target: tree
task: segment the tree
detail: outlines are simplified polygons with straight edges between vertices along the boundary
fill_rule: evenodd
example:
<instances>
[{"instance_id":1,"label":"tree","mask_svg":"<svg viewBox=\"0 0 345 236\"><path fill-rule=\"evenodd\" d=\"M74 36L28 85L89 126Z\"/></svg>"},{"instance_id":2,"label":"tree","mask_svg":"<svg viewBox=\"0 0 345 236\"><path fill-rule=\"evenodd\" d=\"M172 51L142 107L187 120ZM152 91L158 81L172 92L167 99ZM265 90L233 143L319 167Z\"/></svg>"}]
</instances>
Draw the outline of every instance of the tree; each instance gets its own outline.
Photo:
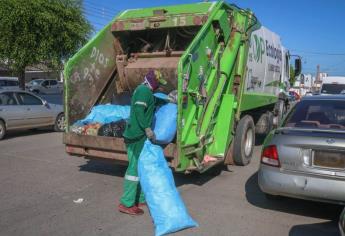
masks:
<instances>
[{"instance_id":1,"label":"tree","mask_svg":"<svg viewBox=\"0 0 345 236\"><path fill-rule=\"evenodd\" d=\"M67 59L77 51L82 45L86 43L91 31L91 26L82 13L82 0L0 0L0 61L6 63L13 72L18 75L21 88L25 88L25 67L41 63L46 65L50 68L61 68L62 62Z\"/></svg>"},{"instance_id":2,"label":"tree","mask_svg":"<svg viewBox=\"0 0 345 236\"><path fill-rule=\"evenodd\" d=\"M296 78L295 77L295 71L293 66L291 64L290 67L290 81L289 81L291 86L293 86L295 82Z\"/></svg>"}]
</instances>

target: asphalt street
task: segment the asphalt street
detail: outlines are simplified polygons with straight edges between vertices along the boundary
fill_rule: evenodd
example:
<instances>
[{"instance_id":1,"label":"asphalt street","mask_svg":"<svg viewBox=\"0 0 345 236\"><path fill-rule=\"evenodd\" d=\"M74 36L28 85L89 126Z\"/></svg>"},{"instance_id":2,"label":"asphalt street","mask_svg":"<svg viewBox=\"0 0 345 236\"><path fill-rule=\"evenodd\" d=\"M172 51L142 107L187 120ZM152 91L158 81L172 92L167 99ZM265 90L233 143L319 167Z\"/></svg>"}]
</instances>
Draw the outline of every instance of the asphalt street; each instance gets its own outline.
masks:
<instances>
[{"instance_id":1,"label":"asphalt street","mask_svg":"<svg viewBox=\"0 0 345 236\"><path fill-rule=\"evenodd\" d=\"M9 134L0 144L0 235L122 235L126 236L137 235L153 235L154 228L147 208L144 216L136 217L120 214L117 210L118 200L122 192L122 185L125 168L114 164L97 161L90 161L80 157L71 157L66 154L62 142L62 134L48 131L23 131ZM199 224L199 228L189 229L175 235L262 235L268 236L285 235L297 236L302 235L338 235L337 221L342 207L334 205L285 198L274 200L267 200L258 188L256 171L258 167L260 147L256 147L254 159L250 165L246 167L231 166L216 176L212 174L196 175L175 175L176 184L191 214Z\"/></svg>"}]
</instances>

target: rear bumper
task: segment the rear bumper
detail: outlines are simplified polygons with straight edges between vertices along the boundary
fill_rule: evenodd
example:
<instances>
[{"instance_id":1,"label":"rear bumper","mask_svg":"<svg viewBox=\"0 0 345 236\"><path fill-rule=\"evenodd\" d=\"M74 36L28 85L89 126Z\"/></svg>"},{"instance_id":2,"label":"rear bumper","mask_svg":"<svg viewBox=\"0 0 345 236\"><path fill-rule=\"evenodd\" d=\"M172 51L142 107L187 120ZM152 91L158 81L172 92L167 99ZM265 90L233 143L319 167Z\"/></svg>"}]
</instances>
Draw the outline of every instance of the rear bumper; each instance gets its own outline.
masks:
<instances>
[{"instance_id":1,"label":"rear bumper","mask_svg":"<svg viewBox=\"0 0 345 236\"><path fill-rule=\"evenodd\" d=\"M273 195L279 195L310 200L336 203L344 205L345 203L345 179L337 179L328 177L318 176L312 176L302 175L298 173L290 172L282 172L277 168L264 165L261 165L258 174L258 182L260 187L263 192Z\"/></svg>"},{"instance_id":2,"label":"rear bumper","mask_svg":"<svg viewBox=\"0 0 345 236\"><path fill-rule=\"evenodd\" d=\"M115 161L117 163L126 165L128 164L127 153L126 147L123 139L121 138L110 137L96 136L80 135L72 133L64 133L63 138L63 142L66 146L66 152L71 155L79 156L83 156L89 158L97 158ZM164 152L166 159L175 164L177 160L177 148L175 144L170 144L165 147Z\"/></svg>"}]
</instances>

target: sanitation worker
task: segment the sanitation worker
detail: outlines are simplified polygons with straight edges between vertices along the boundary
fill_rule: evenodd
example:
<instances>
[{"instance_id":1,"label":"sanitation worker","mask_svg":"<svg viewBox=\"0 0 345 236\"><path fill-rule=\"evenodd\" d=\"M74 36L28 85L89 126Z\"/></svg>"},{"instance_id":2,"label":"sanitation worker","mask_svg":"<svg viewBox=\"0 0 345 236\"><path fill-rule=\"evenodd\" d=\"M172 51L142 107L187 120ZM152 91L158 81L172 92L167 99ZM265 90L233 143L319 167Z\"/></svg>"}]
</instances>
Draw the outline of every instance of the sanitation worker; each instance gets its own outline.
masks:
<instances>
[{"instance_id":1,"label":"sanitation worker","mask_svg":"<svg viewBox=\"0 0 345 236\"><path fill-rule=\"evenodd\" d=\"M145 212L140 208L146 204L143 193L141 190L139 181L137 168L139 157L147 138L154 142L155 140L155 135L151 128L155 107L157 102L153 95L154 90L158 89L160 83L164 83L164 80L162 80L159 71L150 70L144 79L144 82L135 89L131 101L131 108L129 121L123 135L125 139L129 164L125 174L124 181L123 194L120 200L120 204L118 208L120 212L132 215L140 215Z\"/></svg>"}]
</instances>

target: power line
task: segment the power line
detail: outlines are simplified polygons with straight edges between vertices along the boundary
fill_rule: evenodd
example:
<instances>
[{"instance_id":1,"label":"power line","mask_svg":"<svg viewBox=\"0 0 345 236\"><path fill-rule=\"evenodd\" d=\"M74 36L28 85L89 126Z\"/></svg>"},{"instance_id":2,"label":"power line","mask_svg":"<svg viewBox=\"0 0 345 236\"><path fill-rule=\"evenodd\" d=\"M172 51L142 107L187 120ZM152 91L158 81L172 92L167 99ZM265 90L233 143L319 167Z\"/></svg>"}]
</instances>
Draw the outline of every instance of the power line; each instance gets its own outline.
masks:
<instances>
[{"instance_id":1,"label":"power line","mask_svg":"<svg viewBox=\"0 0 345 236\"><path fill-rule=\"evenodd\" d=\"M101 6L90 1L84 0L84 4L89 6L94 9L100 10L104 12L108 12L109 14L113 14L119 11L118 9L112 9L107 6L108 7L104 7L100 8Z\"/></svg>"},{"instance_id":2,"label":"power line","mask_svg":"<svg viewBox=\"0 0 345 236\"><path fill-rule=\"evenodd\" d=\"M112 18L116 15L114 14L110 14L101 10L98 10L93 8L87 7L83 7L83 11L87 11L97 14L104 16L106 16L110 18Z\"/></svg>"}]
</instances>

